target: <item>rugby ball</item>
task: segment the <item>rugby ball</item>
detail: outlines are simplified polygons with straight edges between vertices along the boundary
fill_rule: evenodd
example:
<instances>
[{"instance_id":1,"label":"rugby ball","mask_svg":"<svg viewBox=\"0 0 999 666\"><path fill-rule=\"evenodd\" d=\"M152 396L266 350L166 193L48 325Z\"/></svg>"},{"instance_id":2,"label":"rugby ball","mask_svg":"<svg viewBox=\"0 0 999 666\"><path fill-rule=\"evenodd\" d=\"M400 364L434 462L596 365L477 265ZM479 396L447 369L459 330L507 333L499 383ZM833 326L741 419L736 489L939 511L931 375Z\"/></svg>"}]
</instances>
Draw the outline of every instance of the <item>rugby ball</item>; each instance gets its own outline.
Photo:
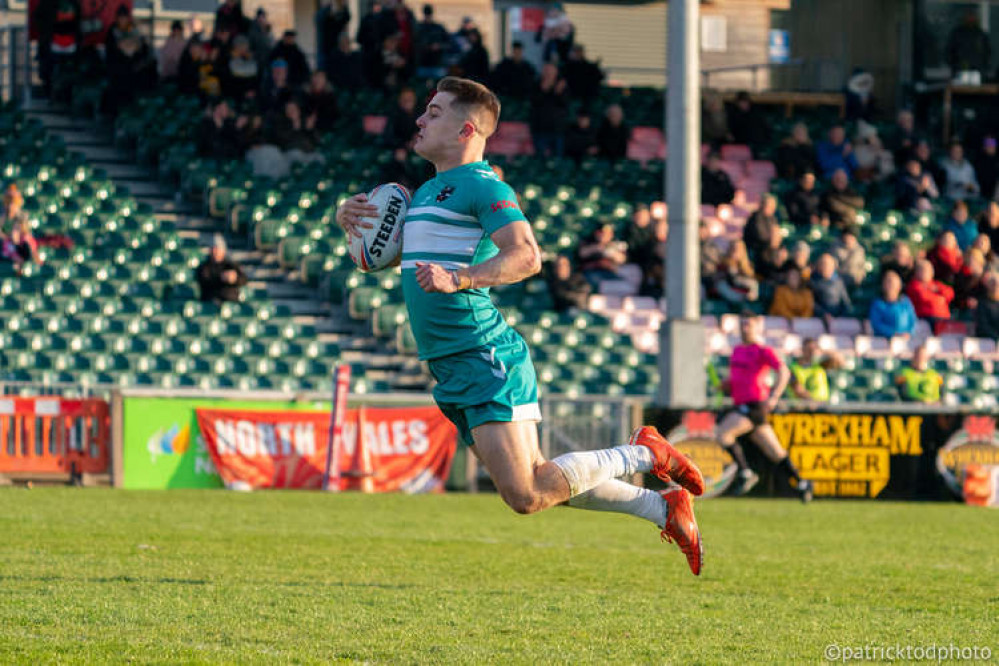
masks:
<instances>
[{"instance_id":1,"label":"rugby ball","mask_svg":"<svg viewBox=\"0 0 999 666\"><path fill-rule=\"evenodd\" d=\"M372 228L360 228L360 236L351 235L349 245L349 254L356 266L363 272L371 272L381 270L393 263L400 254L402 246L403 225L410 201L410 195L406 188L396 183L387 183L375 187L368 195L368 203L378 208L377 217L362 218L372 224Z\"/></svg>"}]
</instances>

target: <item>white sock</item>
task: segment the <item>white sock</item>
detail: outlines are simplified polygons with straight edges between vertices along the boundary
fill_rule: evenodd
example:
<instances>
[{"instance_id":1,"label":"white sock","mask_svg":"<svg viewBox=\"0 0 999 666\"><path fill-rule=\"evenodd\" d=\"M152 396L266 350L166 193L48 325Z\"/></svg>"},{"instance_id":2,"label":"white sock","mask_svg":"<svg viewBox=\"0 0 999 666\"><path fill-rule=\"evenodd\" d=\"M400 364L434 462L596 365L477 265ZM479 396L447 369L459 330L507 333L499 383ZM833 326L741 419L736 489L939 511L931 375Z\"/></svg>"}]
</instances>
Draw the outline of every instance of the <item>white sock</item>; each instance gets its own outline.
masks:
<instances>
[{"instance_id":1,"label":"white sock","mask_svg":"<svg viewBox=\"0 0 999 666\"><path fill-rule=\"evenodd\" d=\"M651 471L654 461L651 450L644 446L624 445L607 449L569 453L559 456L551 461L561 470L570 487L570 496L574 496L596 487L606 481L623 476Z\"/></svg>"},{"instance_id":2,"label":"white sock","mask_svg":"<svg viewBox=\"0 0 999 666\"><path fill-rule=\"evenodd\" d=\"M658 493L613 479L604 482L594 488L569 499L568 503L571 507L588 510L621 512L648 520L661 529L664 527L667 516L667 504Z\"/></svg>"}]
</instances>

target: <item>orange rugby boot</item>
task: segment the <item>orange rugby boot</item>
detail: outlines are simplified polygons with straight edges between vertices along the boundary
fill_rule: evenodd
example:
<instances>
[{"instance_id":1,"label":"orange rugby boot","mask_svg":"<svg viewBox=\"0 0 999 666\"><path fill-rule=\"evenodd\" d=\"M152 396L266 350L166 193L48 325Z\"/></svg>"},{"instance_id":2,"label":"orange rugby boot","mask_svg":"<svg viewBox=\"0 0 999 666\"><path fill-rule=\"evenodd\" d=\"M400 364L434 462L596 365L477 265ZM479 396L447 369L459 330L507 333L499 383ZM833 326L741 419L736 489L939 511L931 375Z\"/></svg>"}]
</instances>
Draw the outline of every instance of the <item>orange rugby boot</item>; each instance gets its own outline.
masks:
<instances>
[{"instance_id":1,"label":"orange rugby boot","mask_svg":"<svg viewBox=\"0 0 999 666\"><path fill-rule=\"evenodd\" d=\"M701 472L691 461L678 451L653 426L643 426L634 431L629 441L629 445L638 445L648 447L652 452L655 461L651 472L662 480L667 482L674 481L696 496L703 494L704 490L704 482Z\"/></svg>"},{"instance_id":2,"label":"orange rugby boot","mask_svg":"<svg viewBox=\"0 0 999 666\"><path fill-rule=\"evenodd\" d=\"M703 544L693 511L691 495L677 484L671 484L665 489L658 492L667 504L668 513L665 526L661 533L661 538L677 545L687 558L688 565L695 576L700 574L703 562Z\"/></svg>"}]
</instances>

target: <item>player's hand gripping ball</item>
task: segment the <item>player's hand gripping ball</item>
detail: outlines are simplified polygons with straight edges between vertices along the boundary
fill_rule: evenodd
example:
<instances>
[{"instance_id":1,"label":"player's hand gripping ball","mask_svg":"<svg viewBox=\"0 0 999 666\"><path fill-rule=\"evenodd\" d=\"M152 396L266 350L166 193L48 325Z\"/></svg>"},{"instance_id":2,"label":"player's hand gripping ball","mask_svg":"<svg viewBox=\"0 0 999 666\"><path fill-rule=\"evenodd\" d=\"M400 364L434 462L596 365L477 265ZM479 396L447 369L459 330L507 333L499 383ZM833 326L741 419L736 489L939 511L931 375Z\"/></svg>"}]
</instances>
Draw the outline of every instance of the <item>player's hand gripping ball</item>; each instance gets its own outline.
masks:
<instances>
[{"instance_id":1,"label":"player's hand gripping ball","mask_svg":"<svg viewBox=\"0 0 999 666\"><path fill-rule=\"evenodd\" d=\"M345 201L337 210L337 222L348 232L350 257L361 271L368 272L381 270L393 264L399 256L402 247L403 225L410 201L410 194L404 187L396 183L387 183L376 187L370 193L356 195Z\"/></svg>"}]
</instances>

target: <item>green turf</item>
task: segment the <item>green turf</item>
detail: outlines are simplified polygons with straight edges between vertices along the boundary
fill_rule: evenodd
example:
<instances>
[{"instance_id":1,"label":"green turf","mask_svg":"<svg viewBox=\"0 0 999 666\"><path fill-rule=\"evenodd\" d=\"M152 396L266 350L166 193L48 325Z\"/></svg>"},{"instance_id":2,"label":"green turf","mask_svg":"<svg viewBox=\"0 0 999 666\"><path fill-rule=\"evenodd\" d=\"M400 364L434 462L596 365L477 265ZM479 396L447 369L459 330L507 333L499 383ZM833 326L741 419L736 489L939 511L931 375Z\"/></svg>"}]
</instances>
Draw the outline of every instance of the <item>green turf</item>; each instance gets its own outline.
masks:
<instances>
[{"instance_id":1,"label":"green turf","mask_svg":"<svg viewBox=\"0 0 999 666\"><path fill-rule=\"evenodd\" d=\"M707 547L705 572L694 579L675 545L660 544L656 528L631 517L558 509L527 518L510 513L495 496L337 496L303 492L240 494L221 491L150 492L52 488L30 490L12 488L0 490L0 663L137 661L170 662L412 662L819 663L826 645L988 645L999 656L999 512L956 505L822 502L806 507L790 501L712 500L696 504Z\"/></svg>"}]
</instances>

